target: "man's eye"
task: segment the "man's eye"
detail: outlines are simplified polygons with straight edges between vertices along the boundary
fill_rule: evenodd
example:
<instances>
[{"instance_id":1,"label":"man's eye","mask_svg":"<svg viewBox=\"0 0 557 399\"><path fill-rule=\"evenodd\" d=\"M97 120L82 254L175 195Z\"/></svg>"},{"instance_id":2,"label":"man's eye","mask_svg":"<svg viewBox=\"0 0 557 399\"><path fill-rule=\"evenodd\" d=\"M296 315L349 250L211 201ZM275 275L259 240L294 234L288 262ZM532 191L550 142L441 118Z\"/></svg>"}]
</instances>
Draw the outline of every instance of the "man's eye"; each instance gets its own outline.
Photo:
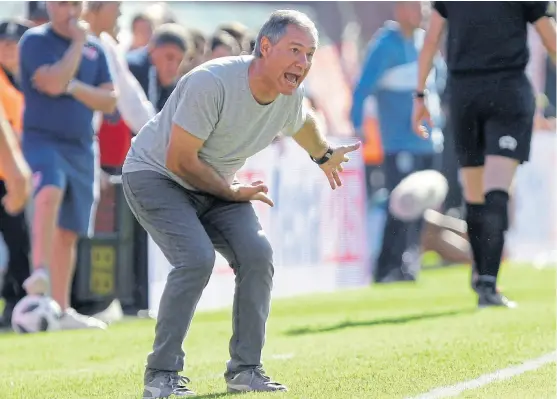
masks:
<instances>
[{"instance_id":1,"label":"man's eye","mask_svg":"<svg viewBox=\"0 0 557 399\"><path fill-rule=\"evenodd\" d=\"M295 54L296 54L300 51L296 48L293 48L291 51Z\"/></svg>"}]
</instances>

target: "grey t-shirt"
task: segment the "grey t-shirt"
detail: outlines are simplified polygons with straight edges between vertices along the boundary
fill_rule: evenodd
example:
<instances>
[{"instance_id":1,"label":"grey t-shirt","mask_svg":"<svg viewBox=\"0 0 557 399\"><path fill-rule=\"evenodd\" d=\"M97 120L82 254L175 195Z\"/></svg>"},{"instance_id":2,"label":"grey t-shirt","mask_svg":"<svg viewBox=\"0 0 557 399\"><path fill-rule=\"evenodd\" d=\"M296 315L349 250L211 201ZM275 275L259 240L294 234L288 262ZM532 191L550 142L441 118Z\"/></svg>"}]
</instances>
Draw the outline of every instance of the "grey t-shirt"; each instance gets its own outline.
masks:
<instances>
[{"instance_id":1,"label":"grey t-shirt","mask_svg":"<svg viewBox=\"0 0 557 399\"><path fill-rule=\"evenodd\" d=\"M267 147L279 132L287 136L293 136L302 126L305 119L305 112L302 103L304 91L300 86L292 96L279 95L270 105L260 105L254 98L249 87L248 68L254 57L250 56L220 58L201 65L190 72L181 79L162 110L145 125L134 139L123 167L123 173L145 170L157 171L169 177L189 190L196 189L166 168L166 158L172 123L176 124L191 134L205 141L199 153L199 157L210 165L228 182L232 183L236 173L244 164L247 159Z\"/></svg>"}]
</instances>

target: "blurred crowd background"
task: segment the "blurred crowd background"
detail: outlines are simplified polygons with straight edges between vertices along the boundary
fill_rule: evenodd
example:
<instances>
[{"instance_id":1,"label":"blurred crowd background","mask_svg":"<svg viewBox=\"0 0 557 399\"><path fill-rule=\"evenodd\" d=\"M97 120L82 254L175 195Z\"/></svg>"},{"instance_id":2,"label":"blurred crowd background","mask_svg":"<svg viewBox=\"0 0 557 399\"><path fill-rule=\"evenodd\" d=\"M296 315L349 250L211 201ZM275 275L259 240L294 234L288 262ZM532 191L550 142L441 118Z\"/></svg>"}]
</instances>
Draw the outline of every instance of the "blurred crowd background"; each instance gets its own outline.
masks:
<instances>
[{"instance_id":1,"label":"blurred crowd background","mask_svg":"<svg viewBox=\"0 0 557 399\"><path fill-rule=\"evenodd\" d=\"M435 126L430 139L425 142L412 134L410 124L412 93L416 78L416 59L430 10L430 2L280 2L251 1L247 2L103 2L85 1L82 18L88 22L93 35L109 34L101 42L117 59L111 70L119 70L119 76L115 80L120 92L119 107L112 115L98 115L95 121L100 151L100 165L103 171L101 197L96 216L95 240L84 237L80 244L72 305L80 312L118 319L120 313L137 314L148 307L147 236L123 209L125 205L118 187L118 176L131 141L146 121L162 108L179 78L208 59L252 53L258 30L271 11L282 8L294 8L307 14L315 21L320 33L320 46L305 85L308 106L314 107L328 136L340 138L358 137L365 142L361 154L365 168L362 172L367 204L367 239L369 256L365 261L373 282L414 281L426 263L438 266L471 262L462 211L462 199L452 141L450 117L444 105L449 94L444 89L447 76L442 54L438 58L429 87ZM17 42L27 28L49 22L44 2L7 1L0 4L0 73L17 90ZM402 220L389 212L389 194L408 176L423 170L437 170L446 178L448 190L441 205L412 220ZM555 70L535 35L531 35L531 59L528 72L538 95L538 111L535 121L535 131L555 132ZM116 260L102 252L115 236L121 249ZM8 255L5 249L0 259L0 270L8 263ZM125 97L145 99L136 106ZM114 305L118 311L109 316L98 315L113 309ZM283 145L279 138L275 145Z\"/></svg>"}]
</instances>

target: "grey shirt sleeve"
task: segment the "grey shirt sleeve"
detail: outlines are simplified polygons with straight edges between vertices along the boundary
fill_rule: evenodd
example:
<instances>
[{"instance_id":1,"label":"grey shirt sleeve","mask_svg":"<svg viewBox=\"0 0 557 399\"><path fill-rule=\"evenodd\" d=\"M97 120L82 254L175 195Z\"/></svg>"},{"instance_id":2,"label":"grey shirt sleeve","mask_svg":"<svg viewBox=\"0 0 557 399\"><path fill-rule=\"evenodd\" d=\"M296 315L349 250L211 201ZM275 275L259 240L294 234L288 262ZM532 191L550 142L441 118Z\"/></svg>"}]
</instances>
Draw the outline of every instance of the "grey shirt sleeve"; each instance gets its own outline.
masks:
<instances>
[{"instance_id":1,"label":"grey shirt sleeve","mask_svg":"<svg viewBox=\"0 0 557 399\"><path fill-rule=\"evenodd\" d=\"M181 98L173 118L173 122L189 133L202 140L207 140L218 122L224 96L222 86L215 76L211 72L201 69L188 76L180 93Z\"/></svg>"},{"instance_id":2,"label":"grey shirt sleeve","mask_svg":"<svg viewBox=\"0 0 557 399\"><path fill-rule=\"evenodd\" d=\"M304 94L304 90L302 85L296 92L293 96L296 96L295 104L291 110L289 118L286 124L281 133L286 136L292 136L296 134L302 127L305 122L307 112L303 103Z\"/></svg>"}]
</instances>

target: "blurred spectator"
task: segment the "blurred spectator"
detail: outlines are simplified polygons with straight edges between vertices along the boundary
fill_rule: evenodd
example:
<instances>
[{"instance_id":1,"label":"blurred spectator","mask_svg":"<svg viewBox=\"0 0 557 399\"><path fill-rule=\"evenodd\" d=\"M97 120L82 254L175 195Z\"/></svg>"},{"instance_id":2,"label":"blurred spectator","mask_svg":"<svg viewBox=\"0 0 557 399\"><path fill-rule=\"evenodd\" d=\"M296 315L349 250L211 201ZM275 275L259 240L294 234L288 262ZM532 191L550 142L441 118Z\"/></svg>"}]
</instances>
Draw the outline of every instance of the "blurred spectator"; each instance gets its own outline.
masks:
<instances>
[{"instance_id":1,"label":"blurred spectator","mask_svg":"<svg viewBox=\"0 0 557 399\"><path fill-rule=\"evenodd\" d=\"M89 23L91 32L101 40L115 88L118 92L117 109L111 114L105 114L102 118L102 123L98 134L100 147L101 165L105 171L111 174L118 174L130 145L132 134L137 134L141 128L155 113L154 108L147 99L142 88L130 71L126 61L119 49L111 33L117 30L117 21L120 14L120 2L100 1L88 1L82 18Z\"/></svg>"},{"instance_id":2,"label":"blurred spectator","mask_svg":"<svg viewBox=\"0 0 557 399\"><path fill-rule=\"evenodd\" d=\"M2 316L0 320L0 327L11 327L11 318L13 310L18 301L26 295L22 284L30 276L30 246L29 229L24 211L14 215L7 212L3 205L0 201L0 238L2 235L8 251L8 259L7 268L2 283L0 295L4 300L5 304ZM0 105L3 114L13 130L19 137L21 133L24 99L19 87L19 56L18 43L25 32L29 29L29 25L23 21L10 20L0 23ZM6 189L1 171L0 172L0 199L6 195Z\"/></svg>"},{"instance_id":3,"label":"blurred spectator","mask_svg":"<svg viewBox=\"0 0 557 399\"><path fill-rule=\"evenodd\" d=\"M403 178L416 171L435 168L437 163L432 138L425 140L413 133L411 123L413 95L416 83L411 77L417 75L417 59L424 32L419 29L422 18L420 2L397 2L395 6L396 21L387 21L370 46L360 79L354 91L351 116L355 130L364 139L362 131L364 103L368 96L372 95L376 98L381 135L385 156L382 168L385 174L385 186L390 192L401 182ZM374 269L376 282L386 282L408 280L415 280L420 267L420 242L421 220L410 222L403 222L389 212L384 230L382 247ZM430 107L433 115L440 114L439 104L433 104L437 107ZM435 87L431 87L429 99L435 98Z\"/></svg>"},{"instance_id":4,"label":"blurred spectator","mask_svg":"<svg viewBox=\"0 0 557 399\"><path fill-rule=\"evenodd\" d=\"M120 17L121 13L120 9L121 3L120 1L86 1L82 18L89 23L90 32L98 38L103 31L109 34L113 37L115 36L114 32L116 31L118 18Z\"/></svg>"},{"instance_id":5,"label":"blurred spectator","mask_svg":"<svg viewBox=\"0 0 557 399\"><path fill-rule=\"evenodd\" d=\"M147 14L143 13L138 13L133 19L131 24L132 42L129 49L130 51L144 47L148 44L150 40L153 33L153 22Z\"/></svg>"},{"instance_id":6,"label":"blurred spectator","mask_svg":"<svg viewBox=\"0 0 557 399\"><path fill-rule=\"evenodd\" d=\"M129 69L138 81L146 94L149 101L154 105L157 112L161 110L174 88L179 76L179 68L186 54L191 47L188 48L188 42L187 31L181 26L177 24L165 24L157 28L147 46L128 53L127 58Z\"/></svg>"},{"instance_id":7,"label":"blurred spectator","mask_svg":"<svg viewBox=\"0 0 557 399\"><path fill-rule=\"evenodd\" d=\"M183 64L183 60L187 59L186 55L193 45L188 44L187 30L176 24L164 24L156 29L149 43L146 47L128 53L127 58L130 70L140 84L148 99L154 107L157 113L161 110L174 89L178 80L180 71L179 67ZM134 224L134 241L136 249L134 256L135 292L134 290L135 303L140 304L147 303L145 288L142 284L148 280L147 270L144 266L148 255L147 250L148 244L147 233L135 219Z\"/></svg>"},{"instance_id":8,"label":"blurred spectator","mask_svg":"<svg viewBox=\"0 0 557 399\"><path fill-rule=\"evenodd\" d=\"M82 2L47 2L47 9L51 23L30 29L23 37L20 43L20 64L21 86L25 99L22 146L26 158L34 174L35 195L32 228L33 274L23 283L27 293L31 295L50 293L65 312L60 321L61 329L92 328L105 328L105 324L95 319L81 315L70 307L70 289L75 267L77 242L80 235L89 235L93 232L92 224L98 193L96 145L92 124L94 111L112 112L117 104L104 52L97 41L88 36L84 22L78 20L82 10Z\"/></svg>"},{"instance_id":9,"label":"blurred spectator","mask_svg":"<svg viewBox=\"0 0 557 399\"><path fill-rule=\"evenodd\" d=\"M206 59L210 60L223 57L234 56L240 55L241 51L240 47L237 42L235 38L228 33L224 31L218 31L213 34L213 36L209 39Z\"/></svg>"},{"instance_id":10,"label":"blurred spectator","mask_svg":"<svg viewBox=\"0 0 557 399\"><path fill-rule=\"evenodd\" d=\"M166 2L157 2L148 6L145 13L153 23L153 29L155 30L159 27L164 24L173 24L178 22L173 13L169 7Z\"/></svg>"},{"instance_id":11,"label":"blurred spectator","mask_svg":"<svg viewBox=\"0 0 557 399\"><path fill-rule=\"evenodd\" d=\"M256 41L256 36L251 34L249 34L245 39L249 49L248 51L250 55L251 54L254 52Z\"/></svg>"},{"instance_id":12,"label":"blurred spectator","mask_svg":"<svg viewBox=\"0 0 557 399\"><path fill-rule=\"evenodd\" d=\"M28 13L27 19L35 26L38 26L43 24L49 22L49 19L46 7L46 1L28 1L27 7Z\"/></svg>"},{"instance_id":13,"label":"blurred spectator","mask_svg":"<svg viewBox=\"0 0 557 399\"><path fill-rule=\"evenodd\" d=\"M179 75L182 76L184 75L194 68L205 62L205 51L207 44L207 40L201 31L197 29L192 28L188 29L192 44L193 50L189 52L190 56L185 58L182 63L180 67Z\"/></svg>"},{"instance_id":14,"label":"blurred spectator","mask_svg":"<svg viewBox=\"0 0 557 399\"><path fill-rule=\"evenodd\" d=\"M239 22L231 22L222 24L217 27L216 31L222 31L226 32L232 36L237 42L241 50L246 52L250 51L250 39L253 34L251 34L246 26Z\"/></svg>"}]
</instances>

